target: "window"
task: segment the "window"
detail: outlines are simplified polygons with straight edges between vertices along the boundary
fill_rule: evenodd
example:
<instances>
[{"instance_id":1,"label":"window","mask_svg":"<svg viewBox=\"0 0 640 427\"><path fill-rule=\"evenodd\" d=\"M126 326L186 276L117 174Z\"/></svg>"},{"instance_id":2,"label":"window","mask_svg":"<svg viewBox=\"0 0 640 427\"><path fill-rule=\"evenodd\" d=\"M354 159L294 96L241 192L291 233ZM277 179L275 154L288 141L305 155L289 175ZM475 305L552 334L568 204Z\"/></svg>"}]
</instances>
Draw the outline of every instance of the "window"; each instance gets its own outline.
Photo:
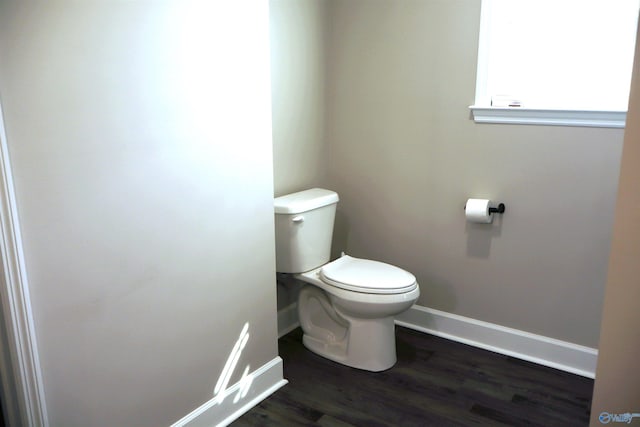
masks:
<instances>
[{"instance_id":1,"label":"window","mask_svg":"<svg viewBox=\"0 0 640 427\"><path fill-rule=\"evenodd\" d=\"M482 0L482 7L476 94L475 104L472 108L476 122L518 123L587 126L623 127L627 108L640 0Z\"/></svg>"}]
</instances>

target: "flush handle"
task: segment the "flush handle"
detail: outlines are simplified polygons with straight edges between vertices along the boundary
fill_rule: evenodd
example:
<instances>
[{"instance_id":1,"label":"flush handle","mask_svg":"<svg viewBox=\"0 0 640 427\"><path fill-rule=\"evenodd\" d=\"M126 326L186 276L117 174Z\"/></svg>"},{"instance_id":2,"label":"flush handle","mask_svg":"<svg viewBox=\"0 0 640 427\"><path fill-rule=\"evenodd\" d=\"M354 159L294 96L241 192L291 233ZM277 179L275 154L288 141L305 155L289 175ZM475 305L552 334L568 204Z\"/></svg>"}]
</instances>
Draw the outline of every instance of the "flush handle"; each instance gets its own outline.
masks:
<instances>
[{"instance_id":1,"label":"flush handle","mask_svg":"<svg viewBox=\"0 0 640 427\"><path fill-rule=\"evenodd\" d=\"M304 220L304 216L300 215L293 217L292 220L293 223L302 223Z\"/></svg>"}]
</instances>

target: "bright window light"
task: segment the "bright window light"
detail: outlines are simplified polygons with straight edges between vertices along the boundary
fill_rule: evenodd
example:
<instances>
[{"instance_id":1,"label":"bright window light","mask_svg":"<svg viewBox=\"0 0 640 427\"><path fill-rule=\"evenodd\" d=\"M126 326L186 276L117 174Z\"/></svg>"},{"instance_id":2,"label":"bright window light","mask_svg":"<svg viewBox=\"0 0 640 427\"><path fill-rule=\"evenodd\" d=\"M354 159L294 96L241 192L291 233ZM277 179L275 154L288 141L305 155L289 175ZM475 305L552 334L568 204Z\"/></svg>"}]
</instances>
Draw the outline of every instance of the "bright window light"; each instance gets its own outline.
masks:
<instances>
[{"instance_id":1,"label":"bright window light","mask_svg":"<svg viewBox=\"0 0 640 427\"><path fill-rule=\"evenodd\" d=\"M499 107L527 109L609 111L626 111L628 100L640 0L483 0L478 67L478 80L475 107Z\"/></svg>"}]
</instances>

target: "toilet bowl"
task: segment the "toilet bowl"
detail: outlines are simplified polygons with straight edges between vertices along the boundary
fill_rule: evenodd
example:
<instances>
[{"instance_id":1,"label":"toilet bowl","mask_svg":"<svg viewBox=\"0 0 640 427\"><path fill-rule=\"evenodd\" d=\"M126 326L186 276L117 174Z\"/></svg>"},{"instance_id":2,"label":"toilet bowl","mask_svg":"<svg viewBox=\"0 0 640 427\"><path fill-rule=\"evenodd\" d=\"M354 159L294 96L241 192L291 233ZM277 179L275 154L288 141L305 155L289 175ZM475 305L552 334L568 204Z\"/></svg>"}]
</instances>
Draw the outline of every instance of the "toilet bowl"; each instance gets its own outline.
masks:
<instances>
[{"instance_id":1,"label":"toilet bowl","mask_svg":"<svg viewBox=\"0 0 640 427\"><path fill-rule=\"evenodd\" d=\"M293 273L295 277L308 284L301 289L298 300L298 313L303 333L303 344L310 350L326 358L351 367L372 371L381 371L391 368L396 361L394 316L410 308L420 295L418 283L411 273L389 264L345 255L333 261L329 262L336 205L339 199L337 193L329 190L315 188L279 197L274 200L276 239L276 270L281 273Z\"/></svg>"},{"instance_id":2,"label":"toilet bowl","mask_svg":"<svg viewBox=\"0 0 640 427\"><path fill-rule=\"evenodd\" d=\"M395 330L394 316L405 311L413 305L419 296L419 288L414 276L403 270L388 264L343 255L342 257L319 268L294 276L309 284L300 291L298 302L298 316L304 333L303 342L306 347L319 355L348 366L371 371L382 371L390 368L396 363Z\"/></svg>"}]
</instances>

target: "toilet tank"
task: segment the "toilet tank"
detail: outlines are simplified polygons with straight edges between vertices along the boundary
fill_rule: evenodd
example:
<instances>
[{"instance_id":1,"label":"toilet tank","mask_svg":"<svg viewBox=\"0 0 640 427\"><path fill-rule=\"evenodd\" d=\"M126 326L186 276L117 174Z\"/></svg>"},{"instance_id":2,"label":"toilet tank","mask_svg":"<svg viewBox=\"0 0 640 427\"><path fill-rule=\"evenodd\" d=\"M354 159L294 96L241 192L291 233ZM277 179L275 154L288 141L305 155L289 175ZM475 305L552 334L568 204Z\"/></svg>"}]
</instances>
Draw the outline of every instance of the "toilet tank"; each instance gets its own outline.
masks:
<instances>
[{"instance_id":1,"label":"toilet tank","mask_svg":"<svg viewBox=\"0 0 640 427\"><path fill-rule=\"evenodd\" d=\"M338 194L333 191L317 188L307 190L282 196L274 199L276 251L276 271L284 273L299 273L308 271L327 263L330 258L331 246Z\"/></svg>"}]
</instances>

